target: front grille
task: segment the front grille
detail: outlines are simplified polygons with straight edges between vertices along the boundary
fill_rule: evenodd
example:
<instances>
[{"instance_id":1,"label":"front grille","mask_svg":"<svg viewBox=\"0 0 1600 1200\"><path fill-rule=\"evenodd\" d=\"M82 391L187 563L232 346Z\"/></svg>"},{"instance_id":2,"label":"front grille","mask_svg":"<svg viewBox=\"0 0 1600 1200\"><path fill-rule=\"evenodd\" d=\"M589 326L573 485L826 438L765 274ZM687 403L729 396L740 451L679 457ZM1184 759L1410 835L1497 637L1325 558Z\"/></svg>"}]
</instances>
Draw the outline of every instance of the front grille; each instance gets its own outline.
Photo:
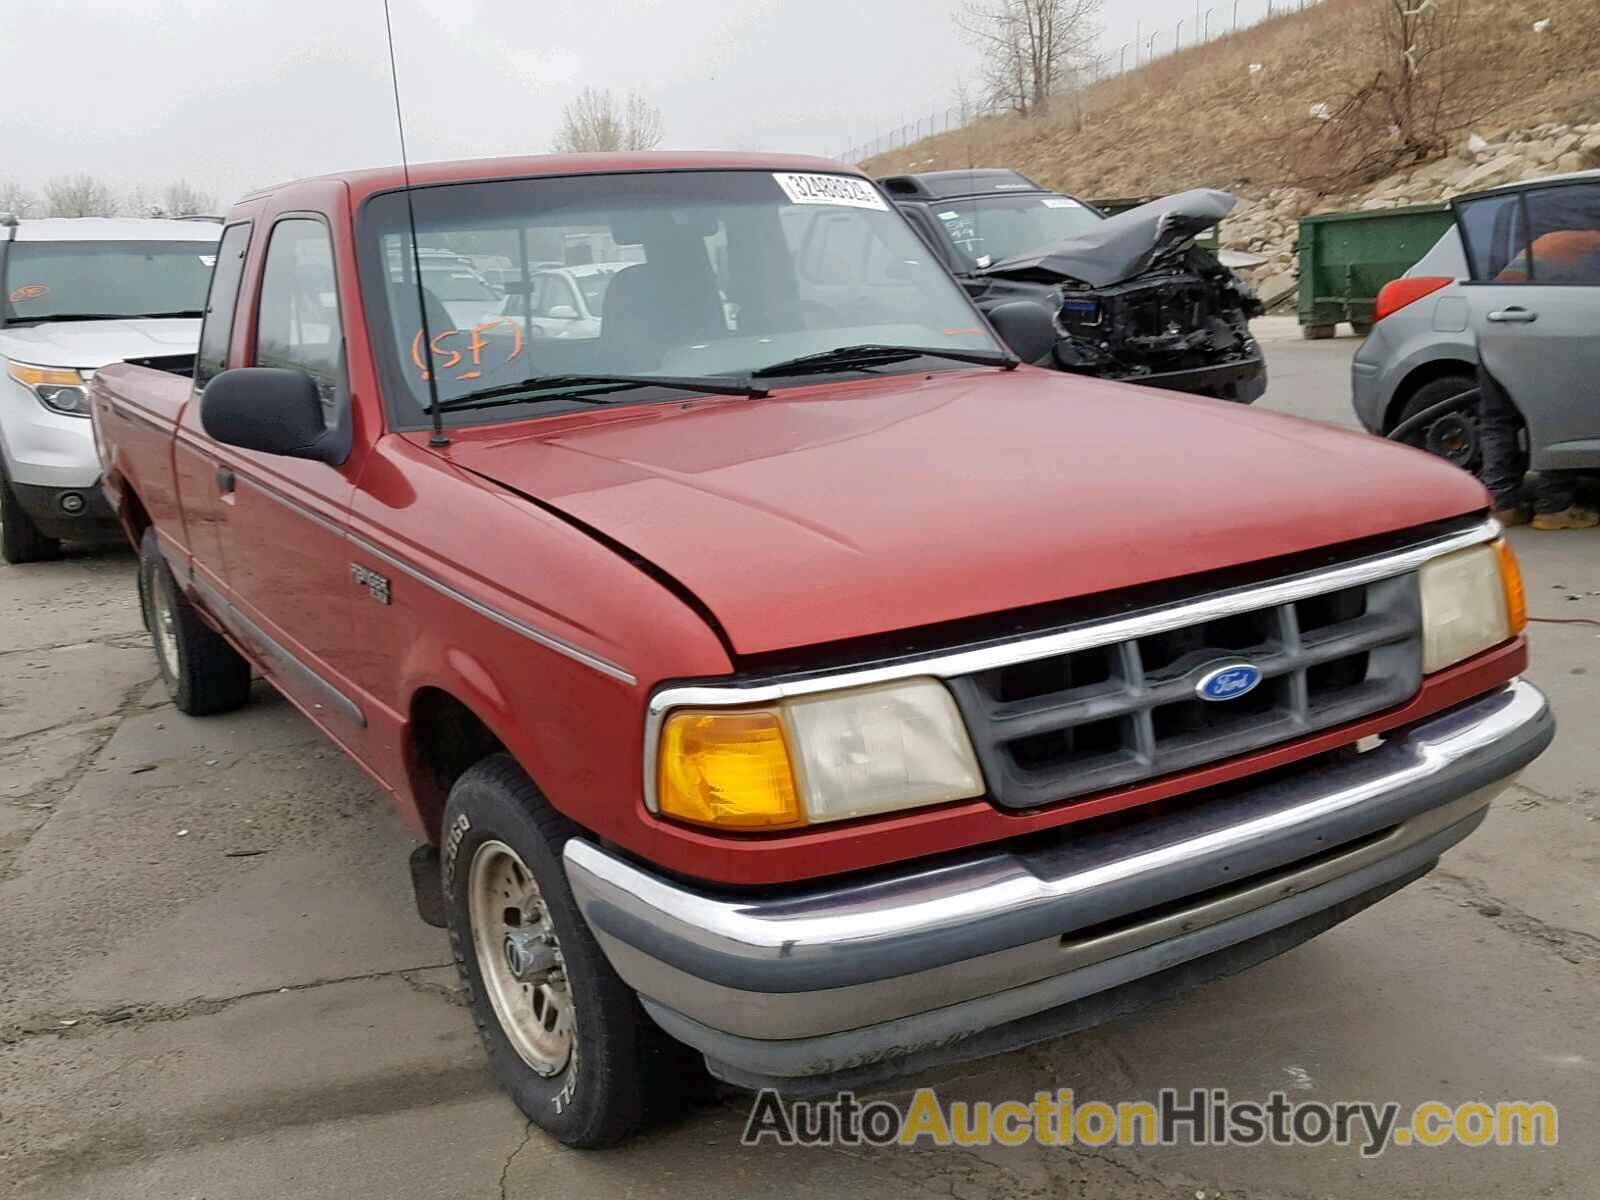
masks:
<instances>
[{"instance_id":1,"label":"front grille","mask_svg":"<svg viewBox=\"0 0 1600 1200\"><path fill-rule=\"evenodd\" d=\"M1415 573L1232 615L1146 636L950 678L995 802L1007 808L1031 808L1196 767L1351 721L1400 703L1416 693L1421 681L1421 609ZM1211 668L1240 660L1260 668L1263 680L1255 689L1230 701L1200 700L1196 685Z\"/></svg>"}]
</instances>

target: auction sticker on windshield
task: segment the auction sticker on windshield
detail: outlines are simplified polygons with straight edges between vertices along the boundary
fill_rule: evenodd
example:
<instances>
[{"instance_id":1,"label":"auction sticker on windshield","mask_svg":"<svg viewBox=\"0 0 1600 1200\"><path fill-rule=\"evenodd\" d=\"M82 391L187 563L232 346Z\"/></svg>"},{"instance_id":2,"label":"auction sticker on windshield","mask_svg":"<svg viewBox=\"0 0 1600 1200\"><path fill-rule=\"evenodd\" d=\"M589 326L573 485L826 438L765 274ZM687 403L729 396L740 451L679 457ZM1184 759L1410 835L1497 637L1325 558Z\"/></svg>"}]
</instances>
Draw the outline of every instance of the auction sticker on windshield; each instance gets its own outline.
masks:
<instances>
[{"instance_id":1,"label":"auction sticker on windshield","mask_svg":"<svg viewBox=\"0 0 1600 1200\"><path fill-rule=\"evenodd\" d=\"M1082 205L1077 201L1067 197L1054 196L1042 198L1042 202L1044 206L1052 208L1078 208Z\"/></svg>"},{"instance_id":2,"label":"auction sticker on windshield","mask_svg":"<svg viewBox=\"0 0 1600 1200\"><path fill-rule=\"evenodd\" d=\"M833 205L887 211L887 202L866 180L851 177L823 174L775 173L773 177L792 203Z\"/></svg>"}]
</instances>

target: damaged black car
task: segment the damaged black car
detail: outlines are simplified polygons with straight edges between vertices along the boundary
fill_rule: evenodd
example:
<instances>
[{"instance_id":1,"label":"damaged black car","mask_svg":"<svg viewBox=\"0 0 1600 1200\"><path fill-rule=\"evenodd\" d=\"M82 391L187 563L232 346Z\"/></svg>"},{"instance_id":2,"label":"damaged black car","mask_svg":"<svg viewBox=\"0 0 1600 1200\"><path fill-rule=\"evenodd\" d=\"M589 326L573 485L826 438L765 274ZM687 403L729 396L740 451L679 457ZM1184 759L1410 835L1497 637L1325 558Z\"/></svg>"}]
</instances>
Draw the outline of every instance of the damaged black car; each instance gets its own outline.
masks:
<instances>
[{"instance_id":1,"label":"damaged black car","mask_svg":"<svg viewBox=\"0 0 1600 1200\"><path fill-rule=\"evenodd\" d=\"M890 176L878 182L985 312L1021 299L1039 302L1051 310L1058 338L1038 363L1079 374L1251 403L1264 394L1268 372L1247 322L1263 310L1251 287L1194 241L1231 212L1235 199L1226 192L1197 188L1108 217L1080 199L1050 191L1012 170L980 169Z\"/></svg>"}]
</instances>

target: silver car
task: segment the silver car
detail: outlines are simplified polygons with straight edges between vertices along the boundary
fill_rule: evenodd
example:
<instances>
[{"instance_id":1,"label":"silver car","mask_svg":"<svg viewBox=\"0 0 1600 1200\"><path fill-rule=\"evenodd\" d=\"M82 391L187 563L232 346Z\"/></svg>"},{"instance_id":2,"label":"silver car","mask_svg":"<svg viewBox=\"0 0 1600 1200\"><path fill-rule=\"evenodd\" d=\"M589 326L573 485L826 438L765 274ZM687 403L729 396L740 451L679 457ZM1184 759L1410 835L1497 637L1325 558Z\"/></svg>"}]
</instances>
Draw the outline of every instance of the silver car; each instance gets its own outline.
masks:
<instances>
[{"instance_id":1,"label":"silver car","mask_svg":"<svg viewBox=\"0 0 1600 1200\"><path fill-rule=\"evenodd\" d=\"M1457 224L1408 273L1380 292L1374 330L1357 352L1352 367L1354 408L1359 421L1372 433L1387 434L1407 419L1474 387L1478 355L1510 394L1525 419L1531 466L1537 470L1600 470L1600 268L1600 170L1507 185L1453 201ZM1444 414L1408 439L1475 471L1480 461L1474 412Z\"/></svg>"}]
</instances>

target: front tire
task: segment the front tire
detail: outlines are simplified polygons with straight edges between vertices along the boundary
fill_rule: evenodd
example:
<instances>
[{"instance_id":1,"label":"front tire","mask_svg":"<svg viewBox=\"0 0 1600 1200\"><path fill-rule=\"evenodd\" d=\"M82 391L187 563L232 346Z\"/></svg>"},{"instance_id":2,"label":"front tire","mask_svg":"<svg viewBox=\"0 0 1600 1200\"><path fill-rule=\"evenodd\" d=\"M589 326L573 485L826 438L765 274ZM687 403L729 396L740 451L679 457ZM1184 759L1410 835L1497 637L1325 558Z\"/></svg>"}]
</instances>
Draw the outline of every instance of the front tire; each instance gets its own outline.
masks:
<instances>
[{"instance_id":1,"label":"front tire","mask_svg":"<svg viewBox=\"0 0 1600 1200\"><path fill-rule=\"evenodd\" d=\"M52 559L59 555L61 548L60 540L41 533L32 518L21 506L8 481L0 476L0 556L8 563L16 565Z\"/></svg>"},{"instance_id":2,"label":"front tire","mask_svg":"<svg viewBox=\"0 0 1600 1200\"><path fill-rule=\"evenodd\" d=\"M578 830L554 810L512 758L498 753L469 768L452 787L444 816L441 870L452 950L495 1077L529 1119L563 1143L580 1149L612 1145L633 1133L691 1080L705 1077L692 1052L667 1038L646 1016L632 991L615 973L578 910L561 861L562 846Z\"/></svg>"},{"instance_id":3,"label":"front tire","mask_svg":"<svg viewBox=\"0 0 1600 1200\"><path fill-rule=\"evenodd\" d=\"M139 585L146 626L150 630L160 671L178 710L199 717L241 708L249 699L251 670L248 662L218 633L205 623L182 592L160 549L154 528L146 529L140 544Z\"/></svg>"}]
</instances>

